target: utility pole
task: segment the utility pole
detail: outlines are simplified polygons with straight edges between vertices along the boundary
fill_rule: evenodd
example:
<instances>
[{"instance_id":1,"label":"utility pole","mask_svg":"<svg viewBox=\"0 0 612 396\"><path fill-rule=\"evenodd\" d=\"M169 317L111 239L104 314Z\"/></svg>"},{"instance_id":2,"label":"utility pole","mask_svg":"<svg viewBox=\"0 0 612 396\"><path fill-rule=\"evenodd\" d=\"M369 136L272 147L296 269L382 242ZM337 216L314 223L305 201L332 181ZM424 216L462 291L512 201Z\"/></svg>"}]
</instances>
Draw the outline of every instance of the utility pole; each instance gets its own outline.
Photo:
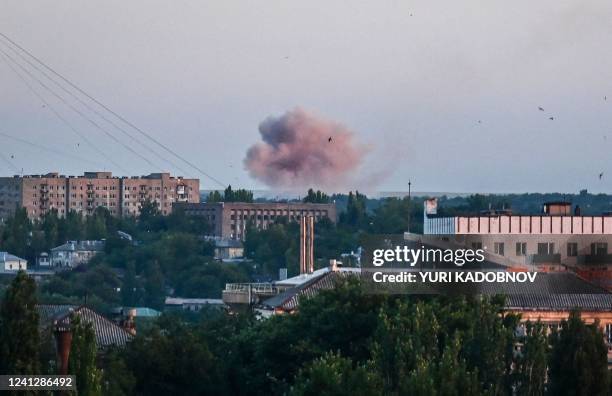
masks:
<instances>
[{"instance_id":1,"label":"utility pole","mask_svg":"<svg viewBox=\"0 0 612 396\"><path fill-rule=\"evenodd\" d=\"M409 178L408 185L408 211L409 209L408 218L408 227L407 231L410 232L411 214L411 181Z\"/></svg>"}]
</instances>

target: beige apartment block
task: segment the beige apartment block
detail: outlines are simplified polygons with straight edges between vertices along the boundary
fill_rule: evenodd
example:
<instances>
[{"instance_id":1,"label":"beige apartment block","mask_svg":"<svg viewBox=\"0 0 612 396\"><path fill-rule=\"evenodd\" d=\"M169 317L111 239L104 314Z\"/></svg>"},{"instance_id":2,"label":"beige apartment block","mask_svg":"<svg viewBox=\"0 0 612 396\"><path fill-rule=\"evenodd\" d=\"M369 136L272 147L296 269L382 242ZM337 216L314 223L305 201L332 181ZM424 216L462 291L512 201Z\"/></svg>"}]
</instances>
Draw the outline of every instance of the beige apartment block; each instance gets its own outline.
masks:
<instances>
[{"instance_id":1,"label":"beige apartment block","mask_svg":"<svg viewBox=\"0 0 612 396\"><path fill-rule=\"evenodd\" d=\"M99 207L104 207L114 216L139 216L141 204L148 199L157 203L161 213L166 215L171 213L173 203L178 202L199 203L199 180L172 176L168 173L154 173L146 176L124 177L114 177L111 172L85 172L83 176L66 176L55 173L40 175L17 176L0 178L0 222L12 215L17 208L25 208L30 219L38 219L52 210L57 210L58 216L64 216L70 211L81 213L86 216L91 214Z\"/></svg>"}]
</instances>

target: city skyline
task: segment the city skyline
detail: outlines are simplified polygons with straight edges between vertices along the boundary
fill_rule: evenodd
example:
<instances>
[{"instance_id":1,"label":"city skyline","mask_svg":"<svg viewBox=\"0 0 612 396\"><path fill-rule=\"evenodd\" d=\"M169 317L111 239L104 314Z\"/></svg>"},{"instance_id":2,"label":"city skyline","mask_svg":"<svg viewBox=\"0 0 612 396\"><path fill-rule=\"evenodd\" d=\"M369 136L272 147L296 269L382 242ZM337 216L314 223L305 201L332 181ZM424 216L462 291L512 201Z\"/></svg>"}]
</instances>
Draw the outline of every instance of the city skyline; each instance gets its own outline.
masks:
<instances>
[{"instance_id":1,"label":"city skyline","mask_svg":"<svg viewBox=\"0 0 612 396\"><path fill-rule=\"evenodd\" d=\"M369 148L358 173L374 176L348 182L340 190L406 191L409 179L417 191L484 192L577 192L584 187L593 192L612 192L612 165L608 159L612 126L612 53L606 44L611 32L612 5L606 2L518 2L502 6L482 2L471 11L449 1L437 4L388 2L347 8L342 2L241 4L237 3L167 5L160 2L95 2L84 4L69 1L34 6L9 0L0 18L1 31L109 107L224 184L265 191L266 185L250 177L243 164L248 149L260 141L259 125L270 116L279 117L298 106L347 127L358 144ZM81 132L129 173L108 162L73 133L26 87L0 55L0 150L16 170L0 159L1 175L50 173L79 174L85 170L111 171L117 175L168 171L173 174L200 178L202 190L222 188L189 166L178 164L191 175L169 165L160 170L117 144L31 81L33 87ZM154 164L164 166L163 162L136 149ZM17 59L3 39L0 48ZM131 140L109 128L123 142Z\"/></svg>"}]
</instances>

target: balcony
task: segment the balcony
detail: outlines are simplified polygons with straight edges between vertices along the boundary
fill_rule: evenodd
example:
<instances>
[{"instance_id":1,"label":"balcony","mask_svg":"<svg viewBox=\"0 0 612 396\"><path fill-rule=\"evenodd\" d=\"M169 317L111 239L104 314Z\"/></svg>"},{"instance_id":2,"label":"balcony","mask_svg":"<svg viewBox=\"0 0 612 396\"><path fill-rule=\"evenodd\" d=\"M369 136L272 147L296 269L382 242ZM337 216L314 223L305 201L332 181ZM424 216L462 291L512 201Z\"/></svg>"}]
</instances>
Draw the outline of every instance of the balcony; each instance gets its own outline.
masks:
<instances>
[{"instance_id":1,"label":"balcony","mask_svg":"<svg viewBox=\"0 0 612 396\"><path fill-rule=\"evenodd\" d=\"M589 254L587 255L578 256L578 261L577 259L578 264L589 265L593 265L612 264L612 254Z\"/></svg>"},{"instance_id":2,"label":"balcony","mask_svg":"<svg viewBox=\"0 0 612 396\"><path fill-rule=\"evenodd\" d=\"M561 262L561 255L558 253L554 254L533 254L528 256L528 262L531 264L560 264Z\"/></svg>"}]
</instances>

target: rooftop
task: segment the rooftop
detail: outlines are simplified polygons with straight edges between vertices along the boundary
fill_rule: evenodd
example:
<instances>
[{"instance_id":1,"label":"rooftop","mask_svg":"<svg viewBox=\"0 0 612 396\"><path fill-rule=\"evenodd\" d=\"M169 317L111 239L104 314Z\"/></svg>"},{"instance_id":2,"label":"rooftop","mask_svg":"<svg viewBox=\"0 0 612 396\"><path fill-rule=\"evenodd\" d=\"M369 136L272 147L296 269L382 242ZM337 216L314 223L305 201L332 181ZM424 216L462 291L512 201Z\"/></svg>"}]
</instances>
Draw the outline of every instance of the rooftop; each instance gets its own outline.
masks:
<instances>
[{"instance_id":1,"label":"rooftop","mask_svg":"<svg viewBox=\"0 0 612 396\"><path fill-rule=\"evenodd\" d=\"M51 328L55 331L66 331L70 329L71 315L75 315L79 317L83 323L91 323L95 334L96 344L99 349L105 348L111 346L124 346L133 337L130 333L120 326L91 309L85 306L69 305L37 305L39 317L39 325L42 330Z\"/></svg>"}]
</instances>

